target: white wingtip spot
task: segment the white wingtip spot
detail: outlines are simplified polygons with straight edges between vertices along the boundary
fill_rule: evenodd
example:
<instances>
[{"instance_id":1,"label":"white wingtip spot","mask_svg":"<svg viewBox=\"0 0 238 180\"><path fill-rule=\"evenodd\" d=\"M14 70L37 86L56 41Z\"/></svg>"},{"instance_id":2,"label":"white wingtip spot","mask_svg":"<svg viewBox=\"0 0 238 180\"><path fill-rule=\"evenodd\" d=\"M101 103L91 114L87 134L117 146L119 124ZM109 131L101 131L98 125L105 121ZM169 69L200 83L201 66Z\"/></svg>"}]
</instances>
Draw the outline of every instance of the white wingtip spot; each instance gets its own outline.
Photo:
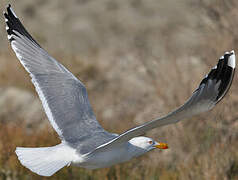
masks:
<instances>
[{"instance_id":1,"label":"white wingtip spot","mask_svg":"<svg viewBox=\"0 0 238 180\"><path fill-rule=\"evenodd\" d=\"M5 18L5 22L8 22L8 19Z\"/></svg>"},{"instance_id":2,"label":"white wingtip spot","mask_svg":"<svg viewBox=\"0 0 238 180\"><path fill-rule=\"evenodd\" d=\"M213 69L217 69L217 65L212 68Z\"/></svg>"},{"instance_id":3,"label":"white wingtip spot","mask_svg":"<svg viewBox=\"0 0 238 180\"><path fill-rule=\"evenodd\" d=\"M219 58L220 60L224 59L224 56L222 56Z\"/></svg>"},{"instance_id":4,"label":"white wingtip spot","mask_svg":"<svg viewBox=\"0 0 238 180\"><path fill-rule=\"evenodd\" d=\"M6 31L10 29L8 28L10 27L6 26Z\"/></svg>"},{"instance_id":5,"label":"white wingtip spot","mask_svg":"<svg viewBox=\"0 0 238 180\"><path fill-rule=\"evenodd\" d=\"M228 62L228 66L232 67L234 70L235 66L235 54L234 53L229 57Z\"/></svg>"},{"instance_id":6,"label":"white wingtip spot","mask_svg":"<svg viewBox=\"0 0 238 180\"><path fill-rule=\"evenodd\" d=\"M8 38L9 41L12 37L12 35L9 35L7 36Z\"/></svg>"},{"instance_id":7,"label":"white wingtip spot","mask_svg":"<svg viewBox=\"0 0 238 180\"><path fill-rule=\"evenodd\" d=\"M16 18L18 18L12 8L10 6L10 9L12 13L15 17Z\"/></svg>"}]
</instances>

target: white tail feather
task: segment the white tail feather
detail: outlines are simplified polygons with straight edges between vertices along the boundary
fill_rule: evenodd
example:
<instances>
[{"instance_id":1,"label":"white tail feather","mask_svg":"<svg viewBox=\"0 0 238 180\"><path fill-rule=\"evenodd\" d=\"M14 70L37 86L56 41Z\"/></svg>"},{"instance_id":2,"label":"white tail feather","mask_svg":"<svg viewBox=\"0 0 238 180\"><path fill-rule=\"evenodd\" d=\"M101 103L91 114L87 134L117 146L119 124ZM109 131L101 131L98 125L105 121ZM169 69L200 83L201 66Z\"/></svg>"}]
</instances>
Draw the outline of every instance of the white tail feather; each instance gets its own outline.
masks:
<instances>
[{"instance_id":1,"label":"white tail feather","mask_svg":"<svg viewBox=\"0 0 238 180\"><path fill-rule=\"evenodd\" d=\"M28 168L39 175L44 176L50 176L65 166L70 164L73 160L73 156L71 155L75 155L75 149L72 148L62 143L60 144L52 147L34 148L29 148L17 147L15 151L21 164Z\"/></svg>"}]
</instances>

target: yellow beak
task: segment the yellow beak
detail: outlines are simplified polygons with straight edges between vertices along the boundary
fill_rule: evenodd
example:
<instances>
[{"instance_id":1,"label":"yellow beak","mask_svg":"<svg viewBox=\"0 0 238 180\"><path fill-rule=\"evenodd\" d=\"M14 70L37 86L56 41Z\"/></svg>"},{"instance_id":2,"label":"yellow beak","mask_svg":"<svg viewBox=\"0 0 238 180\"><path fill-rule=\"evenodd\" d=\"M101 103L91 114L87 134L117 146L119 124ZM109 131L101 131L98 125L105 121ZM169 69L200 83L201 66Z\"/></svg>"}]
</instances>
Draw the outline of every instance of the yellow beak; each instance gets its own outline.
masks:
<instances>
[{"instance_id":1,"label":"yellow beak","mask_svg":"<svg viewBox=\"0 0 238 180\"><path fill-rule=\"evenodd\" d=\"M168 145L165 143L159 143L153 146L156 148L161 149L168 149Z\"/></svg>"}]
</instances>

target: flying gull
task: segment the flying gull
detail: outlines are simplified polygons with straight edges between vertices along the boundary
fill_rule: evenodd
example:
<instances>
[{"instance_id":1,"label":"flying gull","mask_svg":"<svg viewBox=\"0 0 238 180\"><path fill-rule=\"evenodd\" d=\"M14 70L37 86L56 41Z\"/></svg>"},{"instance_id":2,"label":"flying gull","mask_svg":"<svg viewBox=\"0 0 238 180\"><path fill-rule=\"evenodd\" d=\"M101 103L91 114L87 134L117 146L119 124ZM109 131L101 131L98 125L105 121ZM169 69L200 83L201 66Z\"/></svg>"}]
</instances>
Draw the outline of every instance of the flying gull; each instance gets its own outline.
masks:
<instances>
[{"instance_id":1,"label":"flying gull","mask_svg":"<svg viewBox=\"0 0 238 180\"><path fill-rule=\"evenodd\" d=\"M76 78L73 74L46 52L32 37L26 30L12 9L10 4L8 5L4 14L8 36L12 48L20 62L30 75L33 83L43 105L44 109L51 124L61 139L61 143L55 146L50 147L30 148L17 147L15 151L21 164L36 173L42 176L50 176L65 166L73 165L90 169L102 168L127 161L133 158L141 155L155 148L163 149L167 149L167 144L163 143L157 142L150 138L140 136L148 131L157 127L179 122L179 121L212 109L225 95L228 91L231 85L235 70L235 51L227 52L219 59L218 63L201 82L197 89L193 92L190 98L181 106L167 115L156 119L126 131L119 135L110 133L103 129L96 119L89 102L86 89L82 82Z\"/></svg>"}]
</instances>

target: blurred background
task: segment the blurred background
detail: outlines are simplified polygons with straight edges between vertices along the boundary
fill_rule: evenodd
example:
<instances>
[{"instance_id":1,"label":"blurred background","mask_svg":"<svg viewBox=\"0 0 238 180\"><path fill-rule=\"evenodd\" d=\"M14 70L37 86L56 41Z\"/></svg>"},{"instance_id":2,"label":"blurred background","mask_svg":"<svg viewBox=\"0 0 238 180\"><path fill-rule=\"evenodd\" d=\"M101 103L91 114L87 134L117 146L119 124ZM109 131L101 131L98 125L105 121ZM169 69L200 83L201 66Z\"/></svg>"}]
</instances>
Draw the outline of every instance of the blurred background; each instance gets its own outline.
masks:
<instances>
[{"instance_id":1,"label":"blurred background","mask_svg":"<svg viewBox=\"0 0 238 180\"><path fill-rule=\"evenodd\" d=\"M238 53L238 0L182 0L178 1L170 0L117 0L72 0L68 1L58 0L31 0L11 1L1 0L0 5L0 11L4 10L6 5L10 3L26 28L41 45L54 57L78 77L87 87L90 100L98 120L109 132L120 133L132 127L166 114L183 103L192 93L208 71L216 64L219 57L226 51L234 50ZM227 96L211 111L174 125L158 128L146 134L156 140L168 143L170 149L161 151L155 150L139 158L134 159L130 162L99 170L87 170L80 168L71 167L61 170L49 179L133 179L176 179L180 180L193 179L238 179L238 90L237 75L235 75L233 84ZM3 16L0 20L0 155L0 179L44 179L21 166L14 153L16 146L26 146L30 147L51 146L61 142L50 125L28 75L22 67L10 47L6 35Z\"/></svg>"}]
</instances>

